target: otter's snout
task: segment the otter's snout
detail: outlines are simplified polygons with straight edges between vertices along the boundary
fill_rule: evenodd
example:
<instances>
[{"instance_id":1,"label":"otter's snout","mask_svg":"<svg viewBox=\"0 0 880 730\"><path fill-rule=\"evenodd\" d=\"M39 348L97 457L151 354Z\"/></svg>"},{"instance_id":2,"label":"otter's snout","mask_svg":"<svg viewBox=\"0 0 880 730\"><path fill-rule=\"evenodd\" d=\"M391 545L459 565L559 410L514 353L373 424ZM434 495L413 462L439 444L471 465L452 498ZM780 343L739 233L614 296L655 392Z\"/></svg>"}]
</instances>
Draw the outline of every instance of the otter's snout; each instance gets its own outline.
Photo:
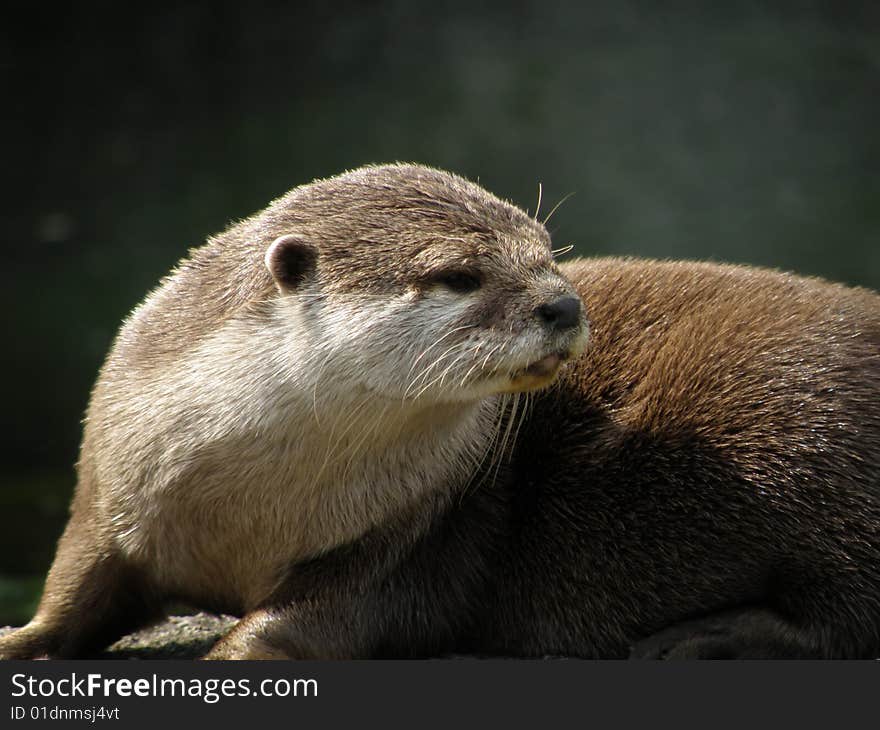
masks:
<instances>
[{"instance_id":1,"label":"otter's snout","mask_svg":"<svg viewBox=\"0 0 880 730\"><path fill-rule=\"evenodd\" d=\"M550 302L542 304L535 309L535 313L551 331L559 332L572 329L580 325L582 309L582 304L579 298L571 295L564 295Z\"/></svg>"}]
</instances>

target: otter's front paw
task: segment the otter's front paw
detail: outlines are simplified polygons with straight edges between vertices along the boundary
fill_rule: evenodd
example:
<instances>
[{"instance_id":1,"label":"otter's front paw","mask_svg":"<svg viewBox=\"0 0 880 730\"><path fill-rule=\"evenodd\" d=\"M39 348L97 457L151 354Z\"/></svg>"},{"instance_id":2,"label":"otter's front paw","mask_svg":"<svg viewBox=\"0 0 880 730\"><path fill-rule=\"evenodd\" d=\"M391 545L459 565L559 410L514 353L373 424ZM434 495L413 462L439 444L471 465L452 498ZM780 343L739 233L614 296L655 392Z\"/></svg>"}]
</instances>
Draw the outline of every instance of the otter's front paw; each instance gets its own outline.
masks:
<instances>
[{"instance_id":1,"label":"otter's front paw","mask_svg":"<svg viewBox=\"0 0 880 730\"><path fill-rule=\"evenodd\" d=\"M630 659L678 660L685 659L726 659L745 658L747 652L746 647L737 643L736 637L719 634L709 631L695 633L693 629L682 625L659 632L635 644L630 651Z\"/></svg>"},{"instance_id":2,"label":"otter's front paw","mask_svg":"<svg viewBox=\"0 0 880 730\"><path fill-rule=\"evenodd\" d=\"M699 619L679 623L658 632L636 643L631 649L630 659L742 659L815 658L819 656L815 643L808 640L808 636L770 611L759 609L743 609L716 613Z\"/></svg>"}]
</instances>

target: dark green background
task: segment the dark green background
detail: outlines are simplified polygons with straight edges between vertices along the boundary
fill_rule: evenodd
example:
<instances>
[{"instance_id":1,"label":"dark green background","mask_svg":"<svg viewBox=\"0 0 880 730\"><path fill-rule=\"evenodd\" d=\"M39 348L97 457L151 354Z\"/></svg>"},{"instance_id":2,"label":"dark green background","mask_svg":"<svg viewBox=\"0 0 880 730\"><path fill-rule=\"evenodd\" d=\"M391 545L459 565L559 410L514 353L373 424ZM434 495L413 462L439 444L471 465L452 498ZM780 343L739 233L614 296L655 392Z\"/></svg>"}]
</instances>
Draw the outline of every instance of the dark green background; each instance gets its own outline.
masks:
<instances>
[{"instance_id":1,"label":"dark green background","mask_svg":"<svg viewBox=\"0 0 880 730\"><path fill-rule=\"evenodd\" d=\"M0 477L0 623L25 619L62 527L71 489L81 418L93 379L121 319L189 247L298 184L370 162L417 160L477 178L489 189L534 211L539 181L544 187L544 211L573 191L550 223L556 242L584 255L613 253L749 262L880 288L880 4L835 2L533 2L458 3L179 3L166 10L137 11L124 4L38 4L28 17L5 10L0 26L2 97L2 312L5 344L0 381L4 407Z\"/></svg>"}]
</instances>

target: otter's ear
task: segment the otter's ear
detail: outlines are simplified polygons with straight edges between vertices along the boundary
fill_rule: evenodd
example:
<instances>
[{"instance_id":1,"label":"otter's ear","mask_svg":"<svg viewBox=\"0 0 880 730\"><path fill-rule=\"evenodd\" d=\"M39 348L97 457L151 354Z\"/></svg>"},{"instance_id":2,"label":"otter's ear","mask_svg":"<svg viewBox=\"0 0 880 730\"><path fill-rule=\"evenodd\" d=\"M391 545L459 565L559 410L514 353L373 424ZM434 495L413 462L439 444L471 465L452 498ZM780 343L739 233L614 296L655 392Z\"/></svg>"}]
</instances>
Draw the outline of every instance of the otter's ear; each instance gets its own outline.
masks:
<instances>
[{"instance_id":1,"label":"otter's ear","mask_svg":"<svg viewBox=\"0 0 880 730\"><path fill-rule=\"evenodd\" d=\"M280 291L284 292L297 288L313 272L316 266L318 253L315 247L298 236L291 234L286 234L275 239L266 252L264 262Z\"/></svg>"}]
</instances>

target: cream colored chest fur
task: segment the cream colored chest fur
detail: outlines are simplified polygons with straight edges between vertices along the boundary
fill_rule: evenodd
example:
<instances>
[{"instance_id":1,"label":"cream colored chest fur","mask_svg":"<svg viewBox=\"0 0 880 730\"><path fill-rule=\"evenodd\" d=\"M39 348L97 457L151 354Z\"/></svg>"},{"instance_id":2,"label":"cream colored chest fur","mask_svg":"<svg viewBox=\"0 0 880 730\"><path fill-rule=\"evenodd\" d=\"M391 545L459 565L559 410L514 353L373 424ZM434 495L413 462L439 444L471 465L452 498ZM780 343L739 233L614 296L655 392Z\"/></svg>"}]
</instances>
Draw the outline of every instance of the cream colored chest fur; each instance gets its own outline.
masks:
<instances>
[{"instance_id":1,"label":"cream colored chest fur","mask_svg":"<svg viewBox=\"0 0 880 730\"><path fill-rule=\"evenodd\" d=\"M221 598L249 608L268 596L291 563L351 540L419 496L463 482L485 452L495 405L491 400L472 405L456 404L421 414L404 402L379 398L375 393L338 382L344 375L330 352L313 347L304 328L281 327L249 320L233 320L192 351L187 358L158 373L109 374L110 386L96 392L99 403L89 423L99 441L95 466L101 494L99 504L123 553L151 569L160 583L190 594L226 592Z\"/></svg>"}]
</instances>

